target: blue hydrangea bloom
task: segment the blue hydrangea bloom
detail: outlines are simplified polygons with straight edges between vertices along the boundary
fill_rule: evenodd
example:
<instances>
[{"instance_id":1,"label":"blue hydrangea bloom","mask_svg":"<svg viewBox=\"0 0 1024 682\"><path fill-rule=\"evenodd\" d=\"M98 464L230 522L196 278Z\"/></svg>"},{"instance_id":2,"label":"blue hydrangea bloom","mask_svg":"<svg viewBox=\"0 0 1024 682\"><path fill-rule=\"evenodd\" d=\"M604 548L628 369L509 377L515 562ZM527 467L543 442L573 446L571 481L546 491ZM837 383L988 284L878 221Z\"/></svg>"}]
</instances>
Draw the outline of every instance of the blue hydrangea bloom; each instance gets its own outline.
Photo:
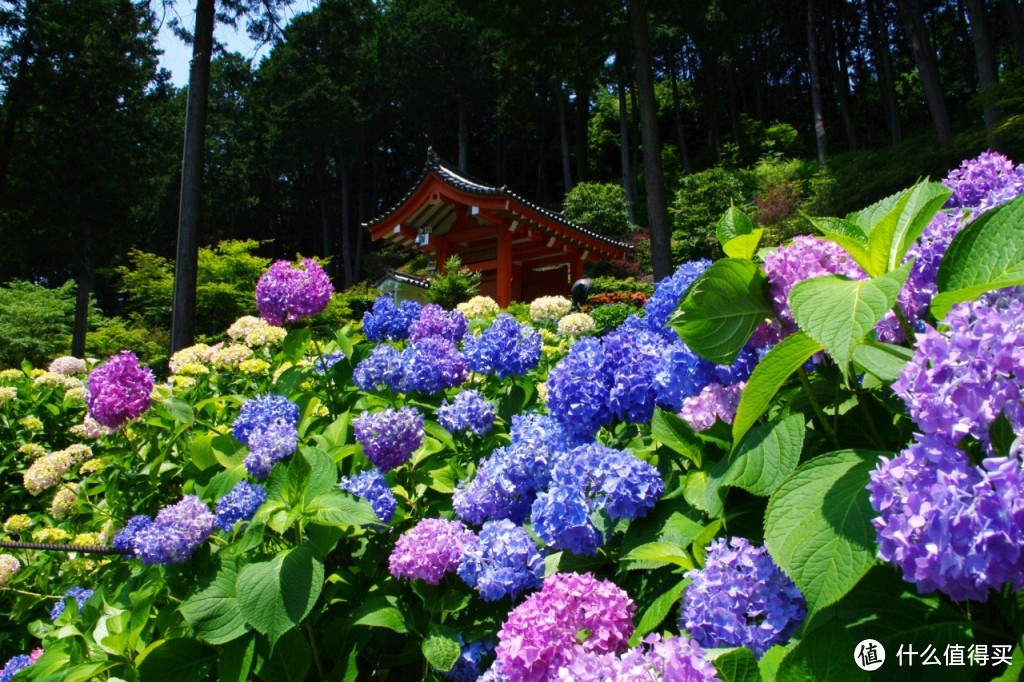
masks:
<instances>
[{"instance_id":1,"label":"blue hydrangea bloom","mask_svg":"<svg viewBox=\"0 0 1024 682\"><path fill-rule=\"evenodd\" d=\"M658 282L653 295L648 300L645 305L645 319L649 328L654 332L666 334L672 339L678 339L678 335L672 330L667 328L667 324L686 291L696 278L711 266L711 261L707 259L682 263L673 275Z\"/></svg>"},{"instance_id":2,"label":"blue hydrangea bloom","mask_svg":"<svg viewBox=\"0 0 1024 682\"><path fill-rule=\"evenodd\" d=\"M66 599L70 597L76 600L78 612L81 613L83 606L94 594L94 590L80 587L71 587L65 594L52 608L50 614L51 621L54 621L64 613L66 609Z\"/></svg>"},{"instance_id":3,"label":"blue hydrangea bloom","mask_svg":"<svg viewBox=\"0 0 1024 682\"><path fill-rule=\"evenodd\" d=\"M119 550L134 552L134 538L140 531L146 528L153 523L152 518L146 515L137 515L132 517L126 525L115 537L112 542L112 545Z\"/></svg>"},{"instance_id":4,"label":"blue hydrangea bloom","mask_svg":"<svg viewBox=\"0 0 1024 682\"><path fill-rule=\"evenodd\" d=\"M495 412L493 404L483 398L477 390L469 389L460 392L451 403L446 400L438 410L438 422L451 433L462 432L472 432L481 436L485 435L493 426L495 419Z\"/></svg>"},{"instance_id":5,"label":"blue hydrangea bloom","mask_svg":"<svg viewBox=\"0 0 1024 682\"><path fill-rule=\"evenodd\" d=\"M734 537L730 541L721 538L708 545L705 566L701 569L688 571L685 576L692 581L683 598L679 627L686 629L698 645L706 649L722 647L749 647L758 659L772 646L785 643L795 629L806 618L806 603L798 589L774 562L763 547L752 547L747 539Z\"/></svg>"},{"instance_id":6,"label":"blue hydrangea bloom","mask_svg":"<svg viewBox=\"0 0 1024 682\"><path fill-rule=\"evenodd\" d=\"M314 364L314 371L319 374L323 374L340 361L346 357L344 351L338 350L316 360Z\"/></svg>"},{"instance_id":7,"label":"blue hydrangea bloom","mask_svg":"<svg viewBox=\"0 0 1024 682\"><path fill-rule=\"evenodd\" d=\"M0 669L0 682L10 682L18 672L32 664L33 660L30 656L22 654L15 656L8 660L2 669Z\"/></svg>"},{"instance_id":8,"label":"blue hydrangea bloom","mask_svg":"<svg viewBox=\"0 0 1024 682\"><path fill-rule=\"evenodd\" d=\"M417 392L431 394L460 385L468 377L468 369L462 357L452 343L442 337L427 337L412 343L403 351L400 388L401 392Z\"/></svg>"},{"instance_id":9,"label":"blue hydrangea bloom","mask_svg":"<svg viewBox=\"0 0 1024 682\"><path fill-rule=\"evenodd\" d=\"M355 384L363 391L374 391L388 388L396 392L400 390L402 379L402 354L392 346L386 344L382 344L375 347L367 358L358 363L354 371L353 379Z\"/></svg>"},{"instance_id":10,"label":"blue hydrangea bloom","mask_svg":"<svg viewBox=\"0 0 1024 682\"><path fill-rule=\"evenodd\" d=\"M555 467L553 475L556 485L579 488L592 500L592 510L604 509L612 520L624 519L631 520L641 517L651 510L664 491L664 484L658 471L655 467L628 452L611 448L597 443L574 447Z\"/></svg>"},{"instance_id":11,"label":"blue hydrangea bloom","mask_svg":"<svg viewBox=\"0 0 1024 682\"><path fill-rule=\"evenodd\" d=\"M453 508L459 519L474 525L479 525L490 519L509 519L516 523L522 523L528 516L535 494L528 493L522 494L507 485L507 480L502 469L504 463L500 456L493 456L481 462L473 479L461 481L457 484L452 500Z\"/></svg>"},{"instance_id":12,"label":"blue hydrangea bloom","mask_svg":"<svg viewBox=\"0 0 1024 682\"><path fill-rule=\"evenodd\" d=\"M471 587L475 588L485 601L495 601L507 595L514 600L522 591L541 588L544 570L544 561L536 546L524 529L509 520L486 521L477 537L467 542L463 549L458 572L459 577Z\"/></svg>"},{"instance_id":13,"label":"blue hydrangea bloom","mask_svg":"<svg viewBox=\"0 0 1024 682\"><path fill-rule=\"evenodd\" d=\"M591 519L591 510L589 501L583 490L573 485L563 486L555 483L548 490L538 495L531 508L531 519L535 532L540 539L552 548L570 551L580 555L593 555L603 543L604 538Z\"/></svg>"},{"instance_id":14,"label":"blue hydrangea bloom","mask_svg":"<svg viewBox=\"0 0 1024 682\"><path fill-rule=\"evenodd\" d=\"M423 416L416 408L404 408L400 410L387 409L374 413L363 412L353 423L356 440L361 444L368 459L381 471L388 471L408 461L414 451L423 443Z\"/></svg>"},{"instance_id":15,"label":"blue hydrangea bloom","mask_svg":"<svg viewBox=\"0 0 1024 682\"><path fill-rule=\"evenodd\" d=\"M695 354L683 342L675 342L666 348L657 366L653 379L658 404L664 408L673 411L681 409L684 400L700 393L703 388L717 378L719 367Z\"/></svg>"},{"instance_id":16,"label":"blue hydrangea bloom","mask_svg":"<svg viewBox=\"0 0 1024 682\"><path fill-rule=\"evenodd\" d=\"M547 406L551 414L568 430L580 438L587 439L593 436L599 428L611 420L612 414L609 404L610 388L607 375L603 370L605 360L603 347L599 339L587 337L573 345L568 354L550 371L547 382L548 392Z\"/></svg>"},{"instance_id":17,"label":"blue hydrangea bloom","mask_svg":"<svg viewBox=\"0 0 1024 682\"><path fill-rule=\"evenodd\" d=\"M603 367L609 388L608 407L613 416L619 419L636 423L649 422L653 416L656 396L654 376L662 355L664 344L663 338L649 331L630 333L616 331L605 336L602 340L605 361Z\"/></svg>"},{"instance_id":18,"label":"blue hydrangea bloom","mask_svg":"<svg viewBox=\"0 0 1024 682\"><path fill-rule=\"evenodd\" d=\"M251 484L244 480L238 482L231 491L219 500L216 510L216 521L219 528L226 532L232 532L237 522L249 521L266 499L267 494L265 488L259 484Z\"/></svg>"},{"instance_id":19,"label":"blue hydrangea bloom","mask_svg":"<svg viewBox=\"0 0 1024 682\"><path fill-rule=\"evenodd\" d=\"M524 375L536 366L540 358L542 342L539 332L531 327L517 322L512 316L503 313L498 316L490 327L483 331L479 337L469 336L464 340L463 353L467 364L472 371L483 374L495 373L500 379Z\"/></svg>"},{"instance_id":20,"label":"blue hydrangea bloom","mask_svg":"<svg viewBox=\"0 0 1024 682\"><path fill-rule=\"evenodd\" d=\"M159 512L153 522L138 530L132 539L133 550L144 564L174 564L186 562L195 551L209 536L213 531L216 523L216 518L199 498L193 495L187 495L179 502L163 509Z\"/></svg>"},{"instance_id":21,"label":"blue hydrangea bloom","mask_svg":"<svg viewBox=\"0 0 1024 682\"><path fill-rule=\"evenodd\" d=\"M251 446L250 437L253 433L265 430L282 418L293 426L297 426L299 421L299 406L281 395L267 394L248 400L243 404L239 415L234 422L233 431L235 438L246 446Z\"/></svg>"},{"instance_id":22,"label":"blue hydrangea bloom","mask_svg":"<svg viewBox=\"0 0 1024 682\"><path fill-rule=\"evenodd\" d=\"M394 494L379 470L374 468L353 476L342 478L339 484L339 488L370 502L374 512L382 523L389 523L397 507L397 501Z\"/></svg>"},{"instance_id":23,"label":"blue hydrangea bloom","mask_svg":"<svg viewBox=\"0 0 1024 682\"><path fill-rule=\"evenodd\" d=\"M418 317L409 328L409 340L416 341L431 337L435 337L444 339L457 346L462 340L468 327L468 323L463 313L457 310L447 311L437 304L427 304L421 310Z\"/></svg>"},{"instance_id":24,"label":"blue hydrangea bloom","mask_svg":"<svg viewBox=\"0 0 1024 682\"><path fill-rule=\"evenodd\" d=\"M477 682L482 672L482 660L493 652L495 647L494 641L488 638L475 640L467 645L464 641L460 633L458 639L461 651L460 656L450 671L444 677L451 682Z\"/></svg>"},{"instance_id":25,"label":"blue hydrangea bloom","mask_svg":"<svg viewBox=\"0 0 1024 682\"><path fill-rule=\"evenodd\" d=\"M421 306L418 302L410 300L404 300L397 307L392 297L386 295L378 298L374 303L371 311L364 313L363 322L363 331L368 340L375 342L379 342L387 340L402 340L408 338L410 325L417 319L420 313Z\"/></svg>"},{"instance_id":26,"label":"blue hydrangea bloom","mask_svg":"<svg viewBox=\"0 0 1024 682\"><path fill-rule=\"evenodd\" d=\"M298 435L295 425L284 419L278 419L263 430L257 431L250 435L249 441L250 453L245 457L244 464L247 472L255 478L266 478L275 464L295 452L298 445Z\"/></svg>"}]
</instances>

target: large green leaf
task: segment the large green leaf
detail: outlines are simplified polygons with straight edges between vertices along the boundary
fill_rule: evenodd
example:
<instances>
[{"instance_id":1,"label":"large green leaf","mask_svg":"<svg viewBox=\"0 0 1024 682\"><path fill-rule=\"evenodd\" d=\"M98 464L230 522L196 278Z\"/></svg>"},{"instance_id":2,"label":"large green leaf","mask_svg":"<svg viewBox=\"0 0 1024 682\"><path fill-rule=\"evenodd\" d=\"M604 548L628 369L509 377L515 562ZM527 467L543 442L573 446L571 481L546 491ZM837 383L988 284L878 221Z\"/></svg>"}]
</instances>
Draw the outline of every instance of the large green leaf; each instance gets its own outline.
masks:
<instances>
[{"instance_id":1,"label":"large green leaf","mask_svg":"<svg viewBox=\"0 0 1024 682\"><path fill-rule=\"evenodd\" d=\"M841 367L845 368L852 358L856 347L894 305L898 294L909 273L909 264L893 272L867 280L853 280L838 276L819 277L800 282L793 287L789 296L789 302L795 320L806 333L822 345Z\"/></svg>"},{"instance_id":2,"label":"large green leaf","mask_svg":"<svg viewBox=\"0 0 1024 682\"><path fill-rule=\"evenodd\" d=\"M245 566L238 575L237 592L242 615L251 626L268 637L272 646L286 632L300 623L311 610L317 599L323 586L324 568L322 561L307 547L299 546L279 553L269 561L262 561Z\"/></svg>"},{"instance_id":3,"label":"large green leaf","mask_svg":"<svg viewBox=\"0 0 1024 682\"><path fill-rule=\"evenodd\" d=\"M674 413L656 408L651 423L651 430L653 438L685 457L699 467L702 461L703 444L697 436L690 425Z\"/></svg>"},{"instance_id":4,"label":"large green leaf","mask_svg":"<svg viewBox=\"0 0 1024 682\"><path fill-rule=\"evenodd\" d=\"M728 243L737 237L752 234L755 230L754 224L748 216L740 209L733 205L723 213L716 226L716 235L720 243L723 247Z\"/></svg>"},{"instance_id":5,"label":"large green leaf","mask_svg":"<svg viewBox=\"0 0 1024 682\"><path fill-rule=\"evenodd\" d=\"M311 500L306 507L306 512L311 515L313 523L326 526L339 527L368 525L381 523L368 502L361 499L356 499L338 490L332 490L319 495Z\"/></svg>"},{"instance_id":6,"label":"large green leaf","mask_svg":"<svg viewBox=\"0 0 1024 682\"><path fill-rule=\"evenodd\" d=\"M148 681L186 682L203 680L217 659L216 651L198 640L185 638L158 640L149 645L142 653L137 661L139 678Z\"/></svg>"},{"instance_id":7,"label":"large green leaf","mask_svg":"<svg viewBox=\"0 0 1024 682\"><path fill-rule=\"evenodd\" d=\"M875 562L875 535L870 519L874 516L866 486L869 481L869 473L878 461L878 453L844 450L817 457L805 463L779 486L770 498L765 517L765 543L773 559L794 582L807 600L809 611L817 611L843 597L863 576Z\"/></svg>"},{"instance_id":8,"label":"large green leaf","mask_svg":"<svg viewBox=\"0 0 1024 682\"><path fill-rule=\"evenodd\" d=\"M659 565L674 564L686 569L691 569L695 567L693 561L685 549L674 543L659 541L654 541L636 547L621 558L623 562L635 561L648 562Z\"/></svg>"},{"instance_id":9,"label":"large green leaf","mask_svg":"<svg viewBox=\"0 0 1024 682\"><path fill-rule=\"evenodd\" d=\"M644 637L660 625L668 615L672 608L679 600L685 588L689 584L689 580L681 580L653 600L641 617L636 629L630 639L630 646L637 646Z\"/></svg>"},{"instance_id":10,"label":"large green leaf","mask_svg":"<svg viewBox=\"0 0 1024 682\"><path fill-rule=\"evenodd\" d=\"M462 652L455 631L448 627L435 624L431 624L427 634L423 641L421 649L427 662L433 667L442 672L450 671Z\"/></svg>"},{"instance_id":11,"label":"large green leaf","mask_svg":"<svg viewBox=\"0 0 1024 682\"><path fill-rule=\"evenodd\" d=\"M881 380L889 384L895 381L906 364L912 356L912 351L905 347L879 342L869 341L856 347L853 354L854 363Z\"/></svg>"},{"instance_id":12,"label":"large green leaf","mask_svg":"<svg viewBox=\"0 0 1024 682\"><path fill-rule=\"evenodd\" d=\"M404 615L397 605L397 599L393 597L374 597L365 602L353 611L350 618L352 625L360 625L388 629L401 634L408 633L408 626Z\"/></svg>"},{"instance_id":13,"label":"large green leaf","mask_svg":"<svg viewBox=\"0 0 1024 682\"><path fill-rule=\"evenodd\" d=\"M718 679L724 682L761 682L761 676L756 658L751 650L746 648L738 648L722 652L711 660L718 672Z\"/></svg>"},{"instance_id":14,"label":"large green leaf","mask_svg":"<svg viewBox=\"0 0 1024 682\"><path fill-rule=\"evenodd\" d=\"M689 288L671 325L692 350L708 360L723 364L732 364L756 327L774 313L767 300L767 278L755 263L745 259L726 258L716 262L697 278Z\"/></svg>"},{"instance_id":15,"label":"large green leaf","mask_svg":"<svg viewBox=\"0 0 1024 682\"><path fill-rule=\"evenodd\" d=\"M194 411L191 405L187 402L179 398L171 396L157 403L157 409L174 421L186 424L192 424L195 419Z\"/></svg>"},{"instance_id":16,"label":"large green leaf","mask_svg":"<svg viewBox=\"0 0 1024 682\"><path fill-rule=\"evenodd\" d=\"M854 656L856 643L837 620L831 618L827 623L816 629L799 642L783 659L777 671L776 682L805 682L809 680L824 680L842 682L866 682L869 678L868 674L857 666Z\"/></svg>"},{"instance_id":17,"label":"large green leaf","mask_svg":"<svg viewBox=\"0 0 1024 682\"><path fill-rule=\"evenodd\" d=\"M237 569L236 562L231 559L222 561L212 583L186 600L179 608L182 614L192 627L198 638L211 644L223 644L239 637L249 630L241 614L236 591Z\"/></svg>"},{"instance_id":18,"label":"large green leaf","mask_svg":"<svg viewBox=\"0 0 1024 682\"><path fill-rule=\"evenodd\" d=\"M868 238L869 264L864 269L870 276L878 276L894 270L898 267L907 251L952 192L945 185L925 181L917 184L913 187L886 198L847 217L859 225Z\"/></svg>"},{"instance_id":19,"label":"large green leaf","mask_svg":"<svg viewBox=\"0 0 1024 682\"><path fill-rule=\"evenodd\" d=\"M798 332L786 338L770 350L755 368L744 390L734 418L732 430L734 446L739 443L745 435L767 409L772 399L793 373L798 369L814 354L823 350L823 346L803 332Z\"/></svg>"},{"instance_id":20,"label":"large green leaf","mask_svg":"<svg viewBox=\"0 0 1024 682\"><path fill-rule=\"evenodd\" d=\"M723 250L728 257L741 259L752 260L757 251L764 229L758 228L751 233L737 236L722 246Z\"/></svg>"},{"instance_id":21,"label":"large green leaf","mask_svg":"<svg viewBox=\"0 0 1024 682\"><path fill-rule=\"evenodd\" d=\"M982 215L955 236L940 265L937 276L938 294L932 301L931 312L935 318L941 320L955 303L972 299L989 290L1024 284L1024 194Z\"/></svg>"},{"instance_id":22,"label":"large green leaf","mask_svg":"<svg viewBox=\"0 0 1024 682\"><path fill-rule=\"evenodd\" d=\"M725 486L739 487L757 496L768 496L797 468L804 439L805 423L802 414L795 413L778 420L759 425L751 429L730 455L717 463L709 476L708 485L716 490Z\"/></svg>"},{"instance_id":23,"label":"large green leaf","mask_svg":"<svg viewBox=\"0 0 1024 682\"><path fill-rule=\"evenodd\" d=\"M862 269L868 271L871 261L868 249L868 236L858 224L850 220L831 217L810 217L809 219L813 226L825 235L830 240L837 244L847 252Z\"/></svg>"}]
</instances>

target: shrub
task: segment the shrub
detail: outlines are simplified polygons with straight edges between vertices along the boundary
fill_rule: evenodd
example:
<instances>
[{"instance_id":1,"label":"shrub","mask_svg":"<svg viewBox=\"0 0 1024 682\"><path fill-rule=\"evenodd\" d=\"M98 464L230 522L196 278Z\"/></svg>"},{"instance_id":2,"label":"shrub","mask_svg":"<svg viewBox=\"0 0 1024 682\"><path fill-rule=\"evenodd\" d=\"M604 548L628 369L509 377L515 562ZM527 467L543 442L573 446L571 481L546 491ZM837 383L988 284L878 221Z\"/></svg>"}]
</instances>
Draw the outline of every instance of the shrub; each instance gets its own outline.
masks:
<instances>
[{"instance_id":1,"label":"shrub","mask_svg":"<svg viewBox=\"0 0 1024 682\"><path fill-rule=\"evenodd\" d=\"M731 205L745 203L745 184L740 172L727 170L721 167L716 167L683 177L676 195L674 204L673 261L677 263L705 258L719 258L722 253L715 234L715 226L719 218Z\"/></svg>"},{"instance_id":2,"label":"shrub","mask_svg":"<svg viewBox=\"0 0 1024 682\"><path fill-rule=\"evenodd\" d=\"M69 281L57 288L50 288L24 281L16 280L0 287L0 368L20 366L23 360L27 360L37 367L44 367L52 358L65 352L70 346L70 335L74 319L75 299L75 284Z\"/></svg>"},{"instance_id":3,"label":"shrub","mask_svg":"<svg viewBox=\"0 0 1024 682\"><path fill-rule=\"evenodd\" d=\"M624 303L612 303L610 304L597 306L589 312L595 323L597 333L601 334L614 329L621 325L629 315L636 312L636 308L630 304Z\"/></svg>"},{"instance_id":4,"label":"shrub","mask_svg":"<svg viewBox=\"0 0 1024 682\"><path fill-rule=\"evenodd\" d=\"M453 309L460 303L468 300L475 295L479 287L482 275L463 266L461 260L456 256L451 256L445 263L445 274L434 276L427 294L428 302L440 305L446 309Z\"/></svg>"},{"instance_id":5,"label":"shrub","mask_svg":"<svg viewBox=\"0 0 1024 682\"><path fill-rule=\"evenodd\" d=\"M620 185L609 183L584 183L576 184L567 194L563 206L565 217L582 228L605 236L620 237L630 233L624 190Z\"/></svg>"}]
</instances>

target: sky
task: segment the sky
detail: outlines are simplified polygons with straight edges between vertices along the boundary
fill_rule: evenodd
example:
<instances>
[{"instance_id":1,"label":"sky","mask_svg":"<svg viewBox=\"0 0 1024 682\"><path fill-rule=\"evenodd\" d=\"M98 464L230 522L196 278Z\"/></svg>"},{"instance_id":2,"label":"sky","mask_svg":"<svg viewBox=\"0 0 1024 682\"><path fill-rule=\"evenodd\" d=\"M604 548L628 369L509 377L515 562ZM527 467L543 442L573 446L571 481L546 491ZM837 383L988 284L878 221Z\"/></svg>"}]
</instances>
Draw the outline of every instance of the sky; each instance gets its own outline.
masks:
<instances>
[{"instance_id":1,"label":"sky","mask_svg":"<svg viewBox=\"0 0 1024 682\"><path fill-rule=\"evenodd\" d=\"M158 41L159 47L165 52L160 58L160 65L171 72L173 85L180 87L187 85L192 48L175 36L167 26L171 19L178 15L180 23L191 31L194 27L195 15L192 2L179 2L165 11L156 3L152 4L157 7L157 20L161 26ZM270 45L257 46L246 34L243 20L237 30L219 23L215 26L215 39L226 46L227 50L241 53L245 57L256 63L270 53ZM292 7L285 11L284 16L289 19L297 13L310 10L315 3L314 0L296 0Z\"/></svg>"}]
</instances>

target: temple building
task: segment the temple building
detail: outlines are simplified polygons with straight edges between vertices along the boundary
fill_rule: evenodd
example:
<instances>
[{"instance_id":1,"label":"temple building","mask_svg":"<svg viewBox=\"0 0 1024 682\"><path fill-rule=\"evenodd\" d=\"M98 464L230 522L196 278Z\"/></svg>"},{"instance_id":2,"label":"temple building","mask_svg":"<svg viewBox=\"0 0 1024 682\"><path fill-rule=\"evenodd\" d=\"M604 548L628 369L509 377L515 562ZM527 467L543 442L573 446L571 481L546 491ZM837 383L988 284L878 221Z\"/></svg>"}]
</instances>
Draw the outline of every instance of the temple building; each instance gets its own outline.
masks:
<instances>
[{"instance_id":1,"label":"temple building","mask_svg":"<svg viewBox=\"0 0 1024 682\"><path fill-rule=\"evenodd\" d=\"M383 239L434 254L437 271L443 273L444 261L456 254L468 268L483 274L479 294L492 296L503 308L513 301L529 301L544 295L568 295L571 283L583 277L583 263L625 259L631 250L626 244L581 228L559 214L532 203L504 187L495 187L470 178L446 165L431 153L422 176L398 204L385 214L364 224L373 240Z\"/></svg>"}]
</instances>

